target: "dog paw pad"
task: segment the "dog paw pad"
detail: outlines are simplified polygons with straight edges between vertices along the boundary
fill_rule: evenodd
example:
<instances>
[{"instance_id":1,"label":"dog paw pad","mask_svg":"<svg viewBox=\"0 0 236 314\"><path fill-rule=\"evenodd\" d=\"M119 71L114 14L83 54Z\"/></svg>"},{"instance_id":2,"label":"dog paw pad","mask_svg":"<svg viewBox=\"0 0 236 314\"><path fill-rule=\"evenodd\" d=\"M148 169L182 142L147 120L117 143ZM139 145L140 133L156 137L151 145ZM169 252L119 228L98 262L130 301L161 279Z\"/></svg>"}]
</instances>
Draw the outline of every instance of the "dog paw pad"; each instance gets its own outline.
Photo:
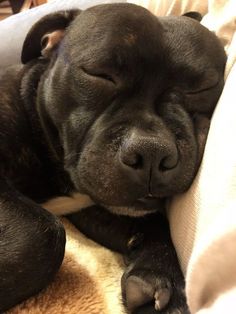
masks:
<instances>
[{"instance_id":1,"label":"dog paw pad","mask_svg":"<svg viewBox=\"0 0 236 314\"><path fill-rule=\"evenodd\" d=\"M134 275L130 275L126 280L125 296L126 304L128 308L131 312L137 308L145 304L152 302L155 304L155 310L159 311L166 307L171 297L172 292L170 282L164 278L163 279L149 280L144 280L144 278Z\"/></svg>"}]
</instances>

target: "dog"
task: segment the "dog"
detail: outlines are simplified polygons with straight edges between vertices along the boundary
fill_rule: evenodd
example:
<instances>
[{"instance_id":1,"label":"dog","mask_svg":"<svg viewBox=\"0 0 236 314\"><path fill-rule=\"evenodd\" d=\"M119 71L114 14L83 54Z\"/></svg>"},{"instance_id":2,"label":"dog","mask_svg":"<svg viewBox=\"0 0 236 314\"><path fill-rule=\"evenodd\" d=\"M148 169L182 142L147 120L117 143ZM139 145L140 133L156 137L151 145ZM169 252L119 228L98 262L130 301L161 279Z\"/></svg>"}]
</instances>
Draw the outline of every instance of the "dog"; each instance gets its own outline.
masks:
<instances>
[{"instance_id":1,"label":"dog","mask_svg":"<svg viewBox=\"0 0 236 314\"><path fill-rule=\"evenodd\" d=\"M48 285L58 270L63 260L65 245L65 231L58 218L47 210L53 199L74 197L74 210L79 209L79 198L89 199L87 208L67 216L77 227L94 240L125 255L127 267L121 281L123 300L130 313L188 313L184 291L184 280L171 239L167 220L162 213L168 201L172 196L187 190L193 181L201 160L212 114L223 87L223 78L226 59L225 52L216 36L199 23L199 15L194 13L179 17L170 16L158 18L142 7L131 4L106 4L95 6L84 11L74 10L57 12L41 18L29 31L22 48L22 65L9 68L1 80L0 89L0 272L0 312L4 311L35 294Z\"/></svg>"}]
</instances>

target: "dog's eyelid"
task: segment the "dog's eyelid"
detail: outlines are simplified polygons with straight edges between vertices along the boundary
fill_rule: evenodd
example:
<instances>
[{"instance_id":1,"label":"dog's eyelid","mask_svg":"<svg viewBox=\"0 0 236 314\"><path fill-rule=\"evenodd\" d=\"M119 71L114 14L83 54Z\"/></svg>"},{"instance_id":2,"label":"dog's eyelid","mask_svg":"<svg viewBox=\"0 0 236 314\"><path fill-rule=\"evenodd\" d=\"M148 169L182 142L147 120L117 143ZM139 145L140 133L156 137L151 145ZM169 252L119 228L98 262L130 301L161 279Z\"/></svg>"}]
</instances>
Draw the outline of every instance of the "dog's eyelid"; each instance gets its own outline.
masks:
<instances>
[{"instance_id":1,"label":"dog's eyelid","mask_svg":"<svg viewBox=\"0 0 236 314\"><path fill-rule=\"evenodd\" d=\"M108 74L104 73L98 73L100 74L96 74L94 75L103 79L108 80L115 84L115 82L112 76Z\"/></svg>"},{"instance_id":2,"label":"dog's eyelid","mask_svg":"<svg viewBox=\"0 0 236 314\"><path fill-rule=\"evenodd\" d=\"M217 81L217 82L213 84L209 84L204 87L200 88L201 89L190 90L186 91L187 96L188 95L192 95L201 93L206 92L216 87L219 83L219 81Z\"/></svg>"},{"instance_id":3,"label":"dog's eyelid","mask_svg":"<svg viewBox=\"0 0 236 314\"><path fill-rule=\"evenodd\" d=\"M200 93L205 92L214 88L219 84L220 80L218 73L213 69L208 69L206 68L204 72L204 75L200 82L198 84L198 88L194 88L187 90L186 89L186 94L192 95L190 94L196 94Z\"/></svg>"},{"instance_id":4,"label":"dog's eyelid","mask_svg":"<svg viewBox=\"0 0 236 314\"><path fill-rule=\"evenodd\" d=\"M112 76L112 75L106 73L100 72L96 73L98 72L93 72L89 70L88 71L85 67L81 67L82 71L88 75L91 76L98 78L100 78L104 80L109 81L114 84L116 84L116 83L113 77Z\"/></svg>"}]
</instances>

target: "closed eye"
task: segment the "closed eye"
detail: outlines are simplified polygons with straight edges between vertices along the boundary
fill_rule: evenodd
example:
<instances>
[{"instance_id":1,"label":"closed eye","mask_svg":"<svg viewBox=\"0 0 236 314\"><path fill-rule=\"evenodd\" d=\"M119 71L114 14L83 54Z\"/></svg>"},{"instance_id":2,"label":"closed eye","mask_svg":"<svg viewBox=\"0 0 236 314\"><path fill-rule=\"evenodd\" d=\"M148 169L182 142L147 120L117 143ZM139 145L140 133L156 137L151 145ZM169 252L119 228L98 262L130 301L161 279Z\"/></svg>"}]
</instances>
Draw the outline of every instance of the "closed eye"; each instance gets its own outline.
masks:
<instances>
[{"instance_id":1,"label":"closed eye","mask_svg":"<svg viewBox=\"0 0 236 314\"><path fill-rule=\"evenodd\" d=\"M186 94L192 95L202 93L212 89L216 87L221 81L218 73L213 69L206 68L204 73L202 73L196 81L197 83L198 81L197 87L195 84L195 88L189 89L191 90L186 90Z\"/></svg>"},{"instance_id":2,"label":"closed eye","mask_svg":"<svg viewBox=\"0 0 236 314\"><path fill-rule=\"evenodd\" d=\"M83 67L81 67L82 71L88 75L91 76L98 78L100 78L104 80L112 82L114 84L116 83L113 77L110 75L106 73L102 73L98 72L99 73L93 72L91 71L86 69Z\"/></svg>"},{"instance_id":3,"label":"closed eye","mask_svg":"<svg viewBox=\"0 0 236 314\"><path fill-rule=\"evenodd\" d=\"M217 81L217 82L211 85L204 88L202 86L202 88L190 91L187 91L186 94L189 95L199 94L200 93L205 92L212 89L218 85L219 83L219 81Z\"/></svg>"}]
</instances>

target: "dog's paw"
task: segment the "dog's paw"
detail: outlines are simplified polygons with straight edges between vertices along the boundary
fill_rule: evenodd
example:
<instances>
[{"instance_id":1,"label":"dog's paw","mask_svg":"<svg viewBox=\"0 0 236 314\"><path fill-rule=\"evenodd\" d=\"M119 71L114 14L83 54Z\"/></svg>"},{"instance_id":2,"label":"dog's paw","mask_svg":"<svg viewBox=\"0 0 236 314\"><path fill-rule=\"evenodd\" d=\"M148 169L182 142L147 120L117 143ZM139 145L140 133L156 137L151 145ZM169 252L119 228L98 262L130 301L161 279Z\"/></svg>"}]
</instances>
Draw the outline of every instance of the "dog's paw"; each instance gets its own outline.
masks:
<instances>
[{"instance_id":1,"label":"dog's paw","mask_svg":"<svg viewBox=\"0 0 236 314\"><path fill-rule=\"evenodd\" d=\"M139 307L144 304L151 302L153 303L155 308L157 311L161 310L166 307L169 302L172 293L172 289L171 284L166 278L156 278L150 271L146 270L138 270L131 275L127 277L124 287L125 301L128 308L131 311Z\"/></svg>"},{"instance_id":2,"label":"dog's paw","mask_svg":"<svg viewBox=\"0 0 236 314\"><path fill-rule=\"evenodd\" d=\"M165 222L158 217L158 221L154 220L154 224L152 228L152 221L148 220L148 225L144 232L139 232L133 235L129 240L127 245L128 249L125 258L127 267L122 277L121 284L123 301L130 313L135 314L189 314L185 293L185 282L174 247L169 236ZM158 230L155 226L159 220Z\"/></svg>"},{"instance_id":3,"label":"dog's paw","mask_svg":"<svg viewBox=\"0 0 236 314\"><path fill-rule=\"evenodd\" d=\"M133 311L132 314L190 314L190 313L186 307L182 308L172 309L165 310L157 312L153 306L152 304L147 304Z\"/></svg>"},{"instance_id":4,"label":"dog's paw","mask_svg":"<svg viewBox=\"0 0 236 314\"><path fill-rule=\"evenodd\" d=\"M158 273L156 269L145 269L129 266L124 274L122 278L122 292L123 300L130 313L135 314L189 314L188 308L186 302L184 287L184 280L182 276L178 271L170 275Z\"/></svg>"}]
</instances>

